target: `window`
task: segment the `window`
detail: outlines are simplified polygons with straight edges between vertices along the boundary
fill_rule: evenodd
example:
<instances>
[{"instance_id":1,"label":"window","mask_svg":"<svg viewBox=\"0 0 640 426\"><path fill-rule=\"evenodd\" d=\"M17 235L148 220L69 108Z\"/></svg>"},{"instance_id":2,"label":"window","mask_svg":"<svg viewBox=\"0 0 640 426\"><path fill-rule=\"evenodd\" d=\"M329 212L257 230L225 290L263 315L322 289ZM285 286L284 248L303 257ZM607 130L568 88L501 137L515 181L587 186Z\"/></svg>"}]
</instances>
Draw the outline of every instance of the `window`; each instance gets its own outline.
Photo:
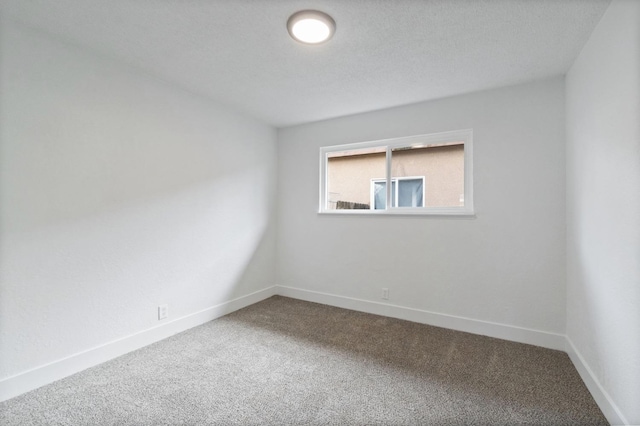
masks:
<instances>
[{"instance_id":1,"label":"window","mask_svg":"<svg viewBox=\"0 0 640 426\"><path fill-rule=\"evenodd\" d=\"M321 163L320 190L320 213L354 214L416 214L473 215L472 170L472 130L458 131L336 146L324 147L320 150Z\"/></svg>"},{"instance_id":2,"label":"window","mask_svg":"<svg viewBox=\"0 0 640 426\"><path fill-rule=\"evenodd\" d=\"M391 194L392 207L398 206L401 207L424 207L424 177L405 177L401 178L395 178L391 180L392 188ZM386 179L372 179L371 184L371 194L370 209L386 209Z\"/></svg>"}]
</instances>

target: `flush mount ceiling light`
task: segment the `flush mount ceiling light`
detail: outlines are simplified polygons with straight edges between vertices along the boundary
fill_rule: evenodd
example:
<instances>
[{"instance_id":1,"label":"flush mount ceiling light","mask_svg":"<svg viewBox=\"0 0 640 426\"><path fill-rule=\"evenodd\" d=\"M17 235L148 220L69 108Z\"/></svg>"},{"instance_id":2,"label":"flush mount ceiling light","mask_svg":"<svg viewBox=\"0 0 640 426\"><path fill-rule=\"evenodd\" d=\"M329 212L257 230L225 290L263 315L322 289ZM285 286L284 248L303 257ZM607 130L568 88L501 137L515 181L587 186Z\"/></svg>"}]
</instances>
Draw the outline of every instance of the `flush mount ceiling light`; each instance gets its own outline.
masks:
<instances>
[{"instance_id":1,"label":"flush mount ceiling light","mask_svg":"<svg viewBox=\"0 0 640 426\"><path fill-rule=\"evenodd\" d=\"M328 40L333 36L336 26L335 21L327 14L319 11L311 10L305 10L294 13L288 20L287 28L292 38L300 42L307 44L319 44Z\"/></svg>"}]
</instances>

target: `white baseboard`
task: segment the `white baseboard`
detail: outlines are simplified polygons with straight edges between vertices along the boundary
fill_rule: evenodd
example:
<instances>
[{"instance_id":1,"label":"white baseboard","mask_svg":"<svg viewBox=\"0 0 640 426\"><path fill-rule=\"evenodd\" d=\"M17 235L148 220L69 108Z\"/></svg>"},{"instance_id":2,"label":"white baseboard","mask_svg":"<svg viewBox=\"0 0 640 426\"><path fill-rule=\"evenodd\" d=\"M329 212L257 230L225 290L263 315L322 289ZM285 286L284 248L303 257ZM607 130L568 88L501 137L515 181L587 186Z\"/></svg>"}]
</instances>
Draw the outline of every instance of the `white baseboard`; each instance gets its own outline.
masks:
<instances>
[{"instance_id":1,"label":"white baseboard","mask_svg":"<svg viewBox=\"0 0 640 426\"><path fill-rule=\"evenodd\" d=\"M455 316L384 303L370 301L331 294L283 286L276 286L276 294L287 297L353 310L411 321L446 328L503 339L567 352L571 360L591 394L609 422L613 425L625 425L629 423L605 390L604 390L588 365L567 336L559 334Z\"/></svg>"},{"instance_id":2,"label":"white baseboard","mask_svg":"<svg viewBox=\"0 0 640 426\"><path fill-rule=\"evenodd\" d=\"M178 333L220 317L270 297L276 294L275 287L273 286L268 288L225 302L200 311L107 343L7 378L0 381L0 401L6 400L94 366L166 338Z\"/></svg>"},{"instance_id":3,"label":"white baseboard","mask_svg":"<svg viewBox=\"0 0 640 426\"><path fill-rule=\"evenodd\" d=\"M0 401L6 400L112 359L243 308L275 295L279 295L312 302L451 329L559 350L566 351L596 402L612 425L628 425L627 420L596 378L589 366L568 337L560 334L461 317L383 303L284 286L272 286L151 328L87 350L7 378L0 380Z\"/></svg>"},{"instance_id":4,"label":"white baseboard","mask_svg":"<svg viewBox=\"0 0 640 426\"><path fill-rule=\"evenodd\" d=\"M626 425L630 424L598 380L593 372L573 343L567 335L566 340L566 351L588 389L599 407L611 425Z\"/></svg>"},{"instance_id":5,"label":"white baseboard","mask_svg":"<svg viewBox=\"0 0 640 426\"><path fill-rule=\"evenodd\" d=\"M384 303L370 301L284 286L276 286L276 294L297 299L329 305L363 312L390 317L481 335L565 351L565 335L485 321L433 312Z\"/></svg>"}]
</instances>

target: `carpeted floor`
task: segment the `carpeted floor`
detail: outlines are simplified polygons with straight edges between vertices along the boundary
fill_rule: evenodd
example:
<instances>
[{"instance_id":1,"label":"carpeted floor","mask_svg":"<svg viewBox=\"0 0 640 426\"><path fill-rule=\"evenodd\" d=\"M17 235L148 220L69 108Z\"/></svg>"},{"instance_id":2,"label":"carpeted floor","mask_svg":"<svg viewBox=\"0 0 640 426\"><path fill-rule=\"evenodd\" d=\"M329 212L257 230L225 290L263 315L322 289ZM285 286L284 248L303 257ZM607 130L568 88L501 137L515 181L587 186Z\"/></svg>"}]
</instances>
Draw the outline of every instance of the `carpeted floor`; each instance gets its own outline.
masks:
<instances>
[{"instance_id":1,"label":"carpeted floor","mask_svg":"<svg viewBox=\"0 0 640 426\"><path fill-rule=\"evenodd\" d=\"M344 425L599 425L607 423L566 355L562 352L316 304L276 296L224 317L0 404L0 425L162 425L251 424L288 425L321 424Z\"/></svg>"}]
</instances>

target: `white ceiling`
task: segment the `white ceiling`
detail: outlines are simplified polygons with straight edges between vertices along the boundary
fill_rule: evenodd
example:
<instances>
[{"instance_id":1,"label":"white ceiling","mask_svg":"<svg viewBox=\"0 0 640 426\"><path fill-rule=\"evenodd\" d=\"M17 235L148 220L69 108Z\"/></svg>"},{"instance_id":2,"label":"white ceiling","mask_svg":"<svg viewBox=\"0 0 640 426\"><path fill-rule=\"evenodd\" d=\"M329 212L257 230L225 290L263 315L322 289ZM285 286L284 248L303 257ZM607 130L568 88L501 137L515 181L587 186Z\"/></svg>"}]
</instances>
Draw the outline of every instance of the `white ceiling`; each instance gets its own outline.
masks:
<instances>
[{"instance_id":1,"label":"white ceiling","mask_svg":"<svg viewBox=\"0 0 640 426\"><path fill-rule=\"evenodd\" d=\"M252 0L0 0L3 16L44 31L62 40L90 48L196 93L202 94L279 127L449 96L563 74L567 71L607 7L610 0ZM329 43L318 46L305 46L290 40L285 23L291 14L301 9L318 9L330 14L337 22L337 32Z\"/></svg>"}]
</instances>

